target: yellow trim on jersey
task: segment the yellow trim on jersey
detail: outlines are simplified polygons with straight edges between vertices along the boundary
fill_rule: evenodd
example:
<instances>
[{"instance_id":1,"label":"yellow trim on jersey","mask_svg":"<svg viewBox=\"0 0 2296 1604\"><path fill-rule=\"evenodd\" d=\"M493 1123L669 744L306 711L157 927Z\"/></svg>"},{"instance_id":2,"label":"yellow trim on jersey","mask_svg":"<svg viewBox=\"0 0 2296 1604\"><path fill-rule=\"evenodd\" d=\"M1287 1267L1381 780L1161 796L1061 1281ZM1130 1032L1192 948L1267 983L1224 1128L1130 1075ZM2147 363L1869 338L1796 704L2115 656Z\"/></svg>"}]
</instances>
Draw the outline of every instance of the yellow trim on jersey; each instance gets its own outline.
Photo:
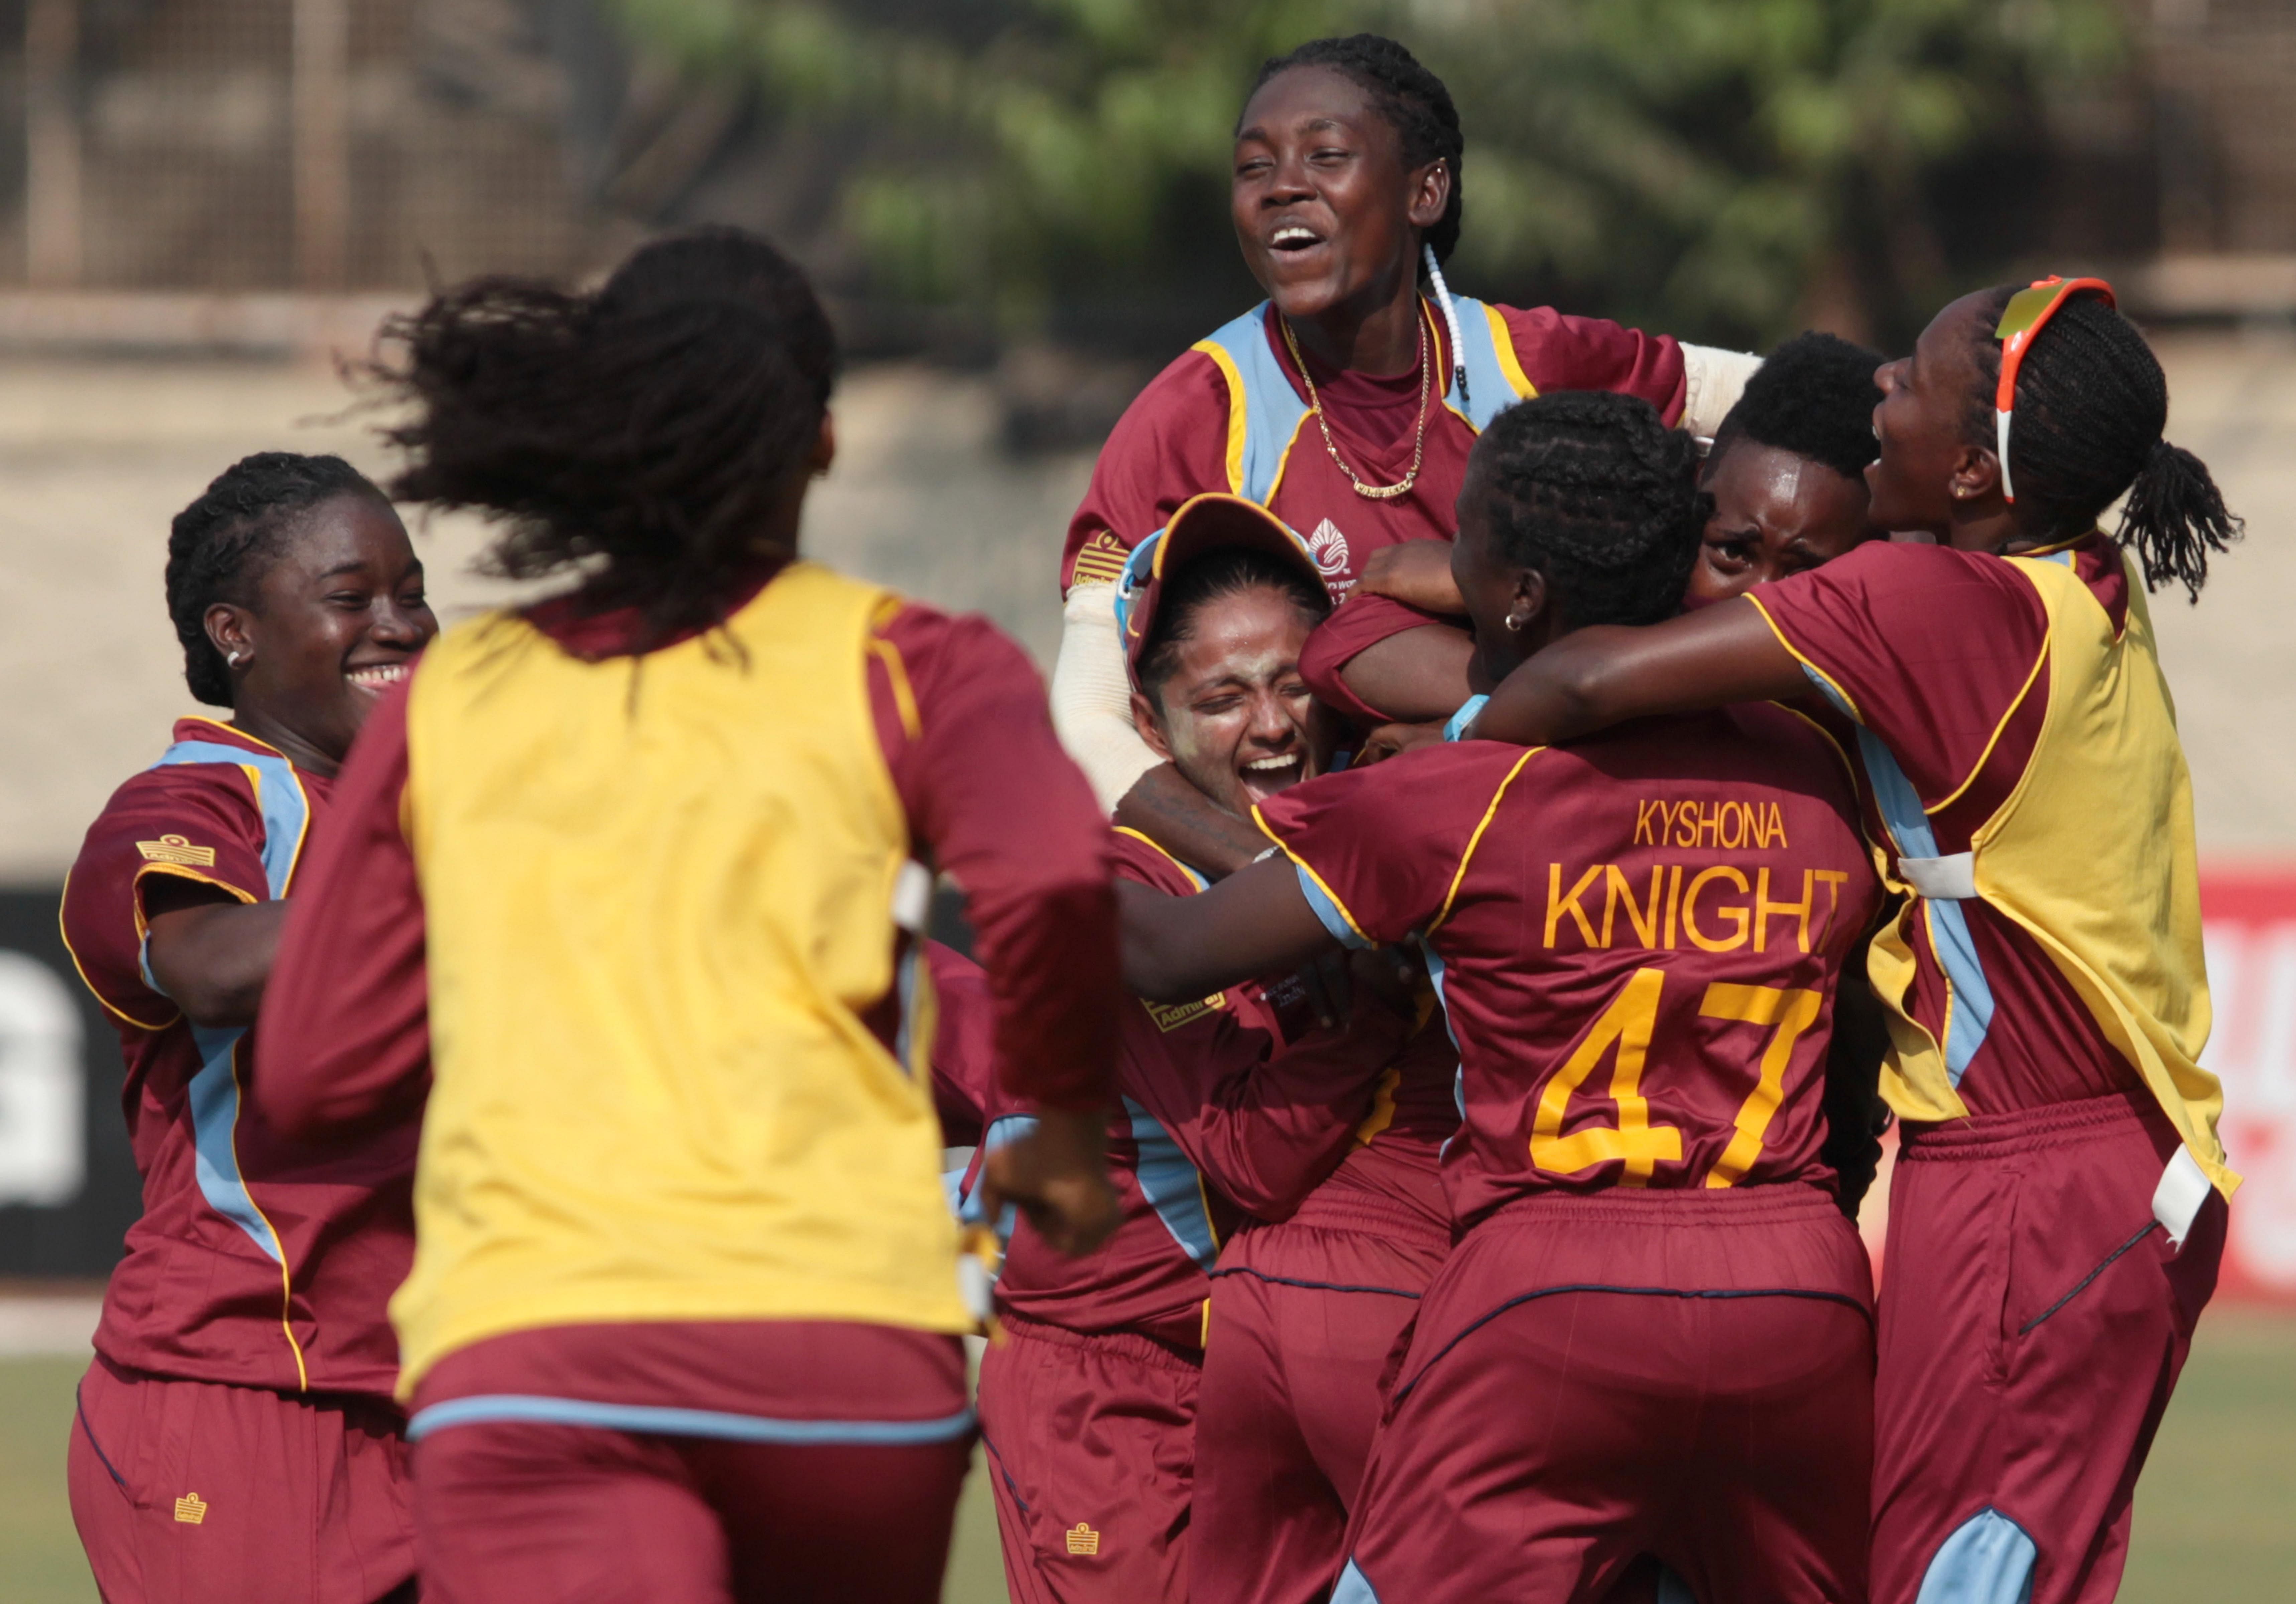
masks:
<instances>
[{"instance_id":1,"label":"yellow trim on jersey","mask_svg":"<svg viewBox=\"0 0 2296 1604\"><path fill-rule=\"evenodd\" d=\"M1490 326L1493 342L1501 369L1520 398L1535 398L1539 392L1522 369L1513 345L1512 333L1499 307L1486 302L1482 308Z\"/></svg>"},{"instance_id":2,"label":"yellow trim on jersey","mask_svg":"<svg viewBox=\"0 0 2296 1604\"><path fill-rule=\"evenodd\" d=\"M1226 447L1226 470L1230 494L1242 494L1243 487L1243 462L1248 420L1246 397L1242 378L1228 353L1215 341L1208 340L1197 343L1191 348L1210 356L1222 375L1227 390L1228 405Z\"/></svg>"},{"instance_id":3,"label":"yellow trim on jersey","mask_svg":"<svg viewBox=\"0 0 2296 1604\"><path fill-rule=\"evenodd\" d=\"M1375 947L1382 945L1367 936L1351 912L1318 873L1270 828L1261 813L1259 805L1252 808L1252 819L1285 855L1302 872L1306 873L1347 921L1351 930L1368 945Z\"/></svg>"},{"instance_id":4,"label":"yellow trim on jersey","mask_svg":"<svg viewBox=\"0 0 2296 1604\"><path fill-rule=\"evenodd\" d=\"M72 945L63 915L69 896L70 873L68 870L63 892L59 899L58 909L59 935L78 974L89 992L107 1012L137 1029L150 1033L166 1029L181 1018L180 1012L168 1019L152 1024L136 1019L112 1004L87 975L84 964Z\"/></svg>"},{"instance_id":5,"label":"yellow trim on jersey","mask_svg":"<svg viewBox=\"0 0 2296 1604\"><path fill-rule=\"evenodd\" d=\"M1190 880L1192 895L1193 891L1194 873L1171 853L1151 837L1132 827L1117 825L1111 827L1113 833L1129 837L1147 846L1182 872L1183 875Z\"/></svg>"},{"instance_id":6,"label":"yellow trim on jersey","mask_svg":"<svg viewBox=\"0 0 2296 1604\"><path fill-rule=\"evenodd\" d=\"M131 908L139 942L149 936L148 921L140 901L140 882L148 875L163 875L209 885L227 892L243 904L251 904L269 898L257 896L229 881L187 867L160 863L148 863L139 867L131 879Z\"/></svg>"},{"instance_id":7,"label":"yellow trim on jersey","mask_svg":"<svg viewBox=\"0 0 2296 1604\"><path fill-rule=\"evenodd\" d=\"M911 741L920 739L922 732L921 718L902 656L895 643L880 636L873 636L869 642L869 649L885 668L890 690L904 732Z\"/></svg>"},{"instance_id":8,"label":"yellow trim on jersey","mask_svg":"<svg viewBox=\"0 0 2296 1604\"><path fill-rule=\"evenodd\" d=\"M2031 668L2013 700L1989 736L1982 750L1963 782L1938 804L1924 806L1924 814L1933 816L1949 806L1966 792L1984 769L2009 723L2018 713L2050 654L2046 633Z\"/></svg>"},{"instance_id":9,"label":"yellow trim on jersey","mask_svg":"<svg viewBox=\"0 0 2296 1604\"><path fill-rule=\"evenodd\" d=\"M244 1089L241 1073L240 1055L248 1040L243 1031L229 1048L234 1101L234 1109L229 1135L234 1169L241 1178L241 1188L249 1205L271 1237L273 1249L281 1271L283 1289L282 1329L292 1354L298 1373L298 1391L309 1391L308 1370L303 1351L291 1329L292 1289L291 1272L282 1237L244 1180L245 1170L237 1152L236 1137L244 1102Z\"/></svg>"},{"instance_id":10,"label":"yellow trim on jersey","mask_svg":"<svg viewBox=\"0 0 2296 1604\"><path fill-rule=\"evenodd\" d=\"M1743 598L1755 607L1783 647L1810 673L1822 681L1840 700L1841 707L1861 725L1866 722L1854 700L1834 679L1795 646L1755 594L1749 591Z\"/></svg>"},{"instance_id":11,"label":"yellow trim on jersey","mask_svg":"<svg viewBox=\"0 0 2296 1604\"><path fill-rule=\"evenodd\" d=\"M1276 469L1270 484L1265 505L1272 507L1288 470L1288 465L1305 424L1312 413L1306 413L1295 425L1278 458Z\"/></svg>"},{"instance_id":12,"label":"yellow trim on jersey","mask_svg":"<svg viewBox=\"0 0 2296 1604\"><path fill-rule=\"evenodd\" d=\"M1472 834L1456 871L1438 914L1422 934L1431 936L1447 918L1462 884L1470 862L1484 834L1493 821L1508 789L1529 759L1546 749L1542 746L1528 749L1513 766L1496 788L1482 817Z\"/></svg>"},{"instance_id":13,"label":"yellow trim on jersey","mask_svg":"<svg viewBox=\"0 0 2296 1604\"><path fill-rule=\"evenodd\" d=\"M291 765L293 760L283 750L226 721L201 715L185 715L178 721L204 724L227 733L235 740L244 741L260 749L264 752L288 761Z\"/></svg>"},{"instance_id":14,"label":"yellow trim on jersey","mask_svg":"<svg viewBox=\"0 0 2296 1604\"><path fill-rule=\"evenodd\" d=\"M1857 804L1860 779L1857 762L1824 724L1789 703L1772 701L1769 705L1803 723L1822 740L1841 765L1851 790L1859 838L1864 841L1874 865L1877 878L1894 889L1900 886L1890 875L1895 855L1888 844L1874 840L1866 809Z\"/></svg>"},{"instance_id":15,"label":"yellow trim on jersey","mask_svg":"<svg viewBox=\"0 0 2296 1604\"><path fill-rule=\"evenodd\" d=\"M1800 710L1785 702L1771 701L1769 705L1805 724L1811 731L1824 740L1828 749L1834 754L1850 783L1854 796L1857 790L1859 777L1856 761L1824 725Z\"/></svg>"}]
</instances>

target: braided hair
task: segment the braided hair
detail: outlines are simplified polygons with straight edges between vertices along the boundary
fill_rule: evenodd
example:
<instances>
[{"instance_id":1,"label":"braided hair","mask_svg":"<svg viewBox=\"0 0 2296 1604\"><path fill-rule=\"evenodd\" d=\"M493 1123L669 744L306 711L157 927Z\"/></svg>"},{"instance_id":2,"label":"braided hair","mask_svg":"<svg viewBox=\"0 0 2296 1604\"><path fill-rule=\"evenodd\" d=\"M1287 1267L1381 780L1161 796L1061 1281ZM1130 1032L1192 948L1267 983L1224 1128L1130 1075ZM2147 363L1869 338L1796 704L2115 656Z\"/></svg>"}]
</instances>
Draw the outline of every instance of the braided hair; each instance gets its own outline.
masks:
<instances>
[{"instance_id":1,"label":"braided hair","mask_svg":"<svg viewBox=\"0 0 2296 1604\"><path fill-rule=\"evenodd\" d=\"M1474 445L1471 484L1479 471L1496 543L1506 560L1547 576L1572 626L1658 622L1677 612L1712 500L1695 487L1696 446L1689 435L1666 427L1654 408L1639 397L1608 392L1555 392L1518 403L1498 415Z\"/></svg>"},{"instance_id":2,"label":"braided hair","mask_svg":"<svg viewBox=\"0 0 2296 1604\"><path fill-rule=\"evenodd\" d=\"M743 590L784 552L761 551L757 536L806 468L824 420L836 363L836 340L806 276L764 239L732 227L711 227L658 240L639 249L595 291L572 292L528 279L490 276L444 294L386 331L405 347L403 359L370 369L385 390L414 405L414 418L388 434L413 460L391 487L401 498L493 512L506 524L481 561L488 572L526 580L578 567L588 570L575 602L586 613L634 606L643 616L634 649L642 654L672 635L721 625Z\"/></svg>"},{"instance_id":3,"label":"braided hair","mask_svg":"<svg viewBox=\"0 0 2296 1604\"><path fill-rule=\"evenodd\" d=\"M1344 74L1369 94L1381 115L1396 130L1405 167L1414 169L1440 159L1446 163L1452 181L1444 216L1425 233L1424 242L1437 263L1448 259L1459 238L1463 204L1461 167L1464 147L1459 117L1447 86L1399 42L1374 34L1360 34L1313 40L1264 63L1251 88L1254 94L1279 73L1295 67L1322 66Z\"/></svg>"},{"instance_id":4,"label":"braided hair","mask_svg":"<svg viewBox=\"0 0 2296 1604\"><path fill-rule=\"evenodd\" d=\"M377 487L340 456L265 451L244 457L214 479L201 495L173 518L164 584L169 614L184 654L184 679L194 698L205 704L230 708L234 703L228 665L206 632L206 611L220 602L251 607L257 585L307 511L346 494L383 497Z\"/></svg>"},{"instance_id":5,"label":"braided hair","mask_svg":"<svg viewBox=\"0 0 2296 1604\"><path fill-rule=\"evenodd\" d=\"M1329 593L1322 584L1267 552L1246 546L1224 546L1202 552L1161 583L1166 586L1137 667L1140 684L1160 713L1162 687L1178 669L1181 647L1194 636L1197 616L1205 607L1229 597L1262 588L1277 593L1293 603L1311 623L1320 621L1332 610Z\"/></svg>"},{"instance_id":6,"label":"braided hair","mask_svg":"<svg viewBox=\"0 0 2296 1604\"><path fill-rule=\"evenodd\" d=\"M1742 396L1720 424L1706 464L1709 477L1731 446L1742 439L1825 465L1849 479L1857 479L1879 454L1871 417L1879 397L1874 374L1883 360L1880 354L1827 333L1808 331L1780 345L1751 378Z\"/></svg>"},{"instance_id":7,"label":"braided hair","mask_svg":"<svg viewBox=\"0 0 2296 1604\"><path fill-rule=\"evenodd\" d=\"M2163 438L2168 409L2166 376L2140 331L2098 295L2083 293L2068 299L2035 337L2019 369L2010 442L2017 497L2012 507L2022 533L2052 543L2085 535L2113 500L2128 493L2115 540L2137 553L2148 590L2175 579L2195 602L2206 578L2210 554L2223 552L2243 533L2243 521L2229 511L2204 462ZM1993 331L2018 286L2001 286L1980 303L1977 357L1982 393L1972 397L1966 427L1970 442L1991 448L1997 440L1993 404L2003 352Z\"/></svg>"}]
</instances>

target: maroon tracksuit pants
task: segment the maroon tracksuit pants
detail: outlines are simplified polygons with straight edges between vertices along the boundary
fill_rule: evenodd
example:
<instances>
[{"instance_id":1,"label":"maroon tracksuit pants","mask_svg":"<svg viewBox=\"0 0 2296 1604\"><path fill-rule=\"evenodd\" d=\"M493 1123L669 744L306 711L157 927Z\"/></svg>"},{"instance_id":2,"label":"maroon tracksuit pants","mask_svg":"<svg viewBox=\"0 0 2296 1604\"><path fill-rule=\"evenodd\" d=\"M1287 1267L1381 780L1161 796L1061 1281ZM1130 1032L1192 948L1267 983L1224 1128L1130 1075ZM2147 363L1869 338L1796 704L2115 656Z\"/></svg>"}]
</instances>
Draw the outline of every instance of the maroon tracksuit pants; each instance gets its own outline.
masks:
<instances>
[{"instance_id":1,"label":"maroon tracksuit pants","mask_svg":"<svg viewBox=\"0 0 2296 1604\"><path fill-rule=\"evenodd\" d=\"M1906 1129L1891 1191L1877 1372L1873 1573L1875 1604L2088 1604L2114 1597L2126 1558L2133 1488L2215 1282L2226 1223L2223 1200L2211 1193L2178 1249L2152 1215L2152 1196L2178 1140L2147 1095L2112 1096Z\"/></svg>"},{"instance_id":2,"label":"maroon tracksuit pants","mask_svg":"<svg viewBox=\"0 0 2296 1604\"><path fill-rule=\"evenodd\" d=\"M1681 1578L1700 1604L1861 1604L1866 1597L1874 1350L1869 1264L1858 1238L1827 1192L1800 1185L1711 1191L1625 1191L1525 1198L1472 1229L1427 1290L1374 1448L1333 1604L1480 1604L1488 1600L1599 1600L1654 1557Z\"/></svg>"},{"instance_id":3,"label":"maroon tracksuit pants","mask_svg":"<svg viewBox=\"0 0 2296 1604\"><path fill-rule=\"evenodd\" d=\"M1411 1208L1371 1192L1314 1193L1285 1223L1251 1227L1230 1240L1215 1271L1196 1444L1192 1604L1309 1604L1326 1597L1343 1561L1345 1529L1381 1413L1382 1374L1427 1286L1450 1250L1449 1234Z\"/></svg>"},{"instance_id":4,"label":"maroon tracksuit pants","mask_svg":"<svg viewBox=\"0 0 2296 1604\"><path fill-rule=\"evenodd\" d=\"M1137 1332L1080 1333L1007 1313L1002 1336L984 1354L979 1376L978 1405L1011 1597L1015 1604L1185 1604L1190 1596L1191 1502L1200 1359Z\"/></svg>"}]
</instances>

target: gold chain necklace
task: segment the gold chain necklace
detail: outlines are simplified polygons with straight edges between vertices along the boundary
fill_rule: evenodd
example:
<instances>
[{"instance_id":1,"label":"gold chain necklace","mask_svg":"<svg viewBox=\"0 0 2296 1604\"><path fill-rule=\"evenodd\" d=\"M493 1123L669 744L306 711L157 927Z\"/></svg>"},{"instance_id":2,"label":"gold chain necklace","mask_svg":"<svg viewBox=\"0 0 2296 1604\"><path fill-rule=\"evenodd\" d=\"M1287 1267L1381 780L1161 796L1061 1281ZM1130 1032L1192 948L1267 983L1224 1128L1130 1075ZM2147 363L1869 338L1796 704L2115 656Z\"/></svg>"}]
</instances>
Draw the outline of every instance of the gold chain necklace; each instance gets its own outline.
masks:
<instances>
[{"instance_id":1,"label":"gold chain necklace","mask_svg":"<svg viewBox=\"0 0 2296 1604\"><path fill-rule=\"evenodd\" d=\"M1424 317L1419 320L1421 389L1413 459L1409 471L1399 482L1386 486L1366 485L1341 458L1329 427L1316 387L1287 319L1279 312L1278 315L1288 350L1308 389L1311 413L1316 420L1328 455L1361 497L1383 500L1402 496L1412 489L1421 470L1431 385L1432 365Z\"/></svg>"}]
</instances>

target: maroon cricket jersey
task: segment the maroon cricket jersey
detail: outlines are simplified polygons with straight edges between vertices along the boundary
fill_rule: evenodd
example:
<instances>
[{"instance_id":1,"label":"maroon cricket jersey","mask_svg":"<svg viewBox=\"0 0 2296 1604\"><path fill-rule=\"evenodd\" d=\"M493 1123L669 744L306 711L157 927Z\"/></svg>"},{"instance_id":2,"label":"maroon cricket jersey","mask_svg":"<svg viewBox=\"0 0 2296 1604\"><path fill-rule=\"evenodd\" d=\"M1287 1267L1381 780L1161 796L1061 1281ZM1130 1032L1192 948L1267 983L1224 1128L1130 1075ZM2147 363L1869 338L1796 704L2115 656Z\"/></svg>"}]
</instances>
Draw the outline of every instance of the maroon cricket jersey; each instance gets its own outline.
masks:
<instances>
[{"instance_id":1,"label":"maroon cricket jersey","mask_svg":"<svg viewBox=\"0 0 2296 1604\"><path fill-rule=\"evenodd\" d=\"M1101 450L1086 494L1070 525L1060 572L1063 592L1079 581L1113 582L1131 548L1165 525L1179 504L1205 491L1229 491L1230 392L1217 361L1199 347L1177 357L1132 403ZM1436 350L1420 473L1410 493L1386 500L1363 497L1332 462L1312 416L1300 424L1268 503L1270 510L1307 541L1336 601L1349 595L1370 552L1403 541L1455 536L1456 499L1476 430L1440 399L1449 388L1451 353L1442 315L1427 303L1422 318ZM1642 396L1670 422L1679 415L1685 384L1680 348L1672 339L1544 308L1500 307L1515 360L1536 390L1610 390ZM1397 483L1411 470L1422 382L1419 368L1386 379L1311 364L1309 370L1337 450L1359 478L1374 486ZM1308 392L1287 351L1271 305L1263 321L1271 350L1303 405Z\"/></svg>"},{"instance_id":2,"label":"maroon cricket jersey","mask_svg":"<svg viewBox=\"0 0 2296 1604\"><path fill-rule=\"evenodd\" d=\"M1348 1151L1365 1121L1373 1091L1409 1036L1410 1022L1382 1014L1360 1014L1344 1032L1308 1028L1300 1005L1245 983L1199 1001L1170 1006L1128 998L1123 1008L1117 1083L1121 1100L1111 1116L1107 1162L1124 1212L1116 1233L1095 1253L1076 1259L1059 1255L1023 1222L1013 1232L997 1287L1000 1305L1029 1319L1084 1332L1132 1330L1189 1350L1201 1346L1208 1275L1222 1244L1245 1219L1285 1217ZM1034 1105L1003 1091L982 1054L987 1035L962 1017L980 994L966 985L955 953L928 948L943 1014L935 1037L936 1101L973 1109L984 1153L1032 1126ZM1202 889L1201 880L1136 833L1113 831L1117 875L1178 896ZM982 1159L978 1154L963 1186L963 1207L975 1208Z\"/></svg>"},{"instance_id":3,"label":"maroon cricket jersey","mask_svg":"<svg viewBox=\"0 0 2296 1604\"><path fill-rule=\"evenodd\" d=\"M1422 1020L1402 1052L1382 1074L1375 1086L1372 1108L1338 1166L1315 1189L1316 1199L1341 1204L1368 1197L1398 1205L1435 1232L1448 1234L1452 1222L1440 1174L1442 1148L1460 1129L1461 1113L1458 1101L1459 1055L1452 1042L1439 1000L1430 993Z\"/></svg>"},{"instance_id":4,"label":"maroon cricket jersey","mask_svg":"<svg viewBox=\"0 0 2296 1604\"><path fill-rule=\"evenodd\" d=\"M1515 1196L1617 1187L1717 1187L1795 1181L1832 1187L1822 1157L1824 1064L1839 962L1873 920L1880 888L1858 825L1849 761L1833 741L1801 716L1767 704L1623 725L1567 748L1529 749L1475 741L1418 749L1373 768L1319 778L1262 804L1262 822L1299 865L1302 889L1332 933L1352 945L1423 938L1460 1055L1464 1125L1445 1156L1444 1176L1454 1218L1463 1229Z\"/></svg>"},{"instance_id":5,"label":"maroon cricket jersey","mask_svg":"<svg viewBox=\"0 0 2296 1604\"><path fill-rule=\"evenodd\" d=\"M2039 595L2013 563L1990 554L1911 543L1870 542L1839 561L1763 588L1754 600L1790 650L1819 672L1818 691L1848 694L1861 732L1853 747L1866 768L1866 811L1873 840L1891 840L1878 799L1886 788L1908 787L1940 855L1962 853L2022 780L2050 704L2049 618ZM2142 1081L2033 936L1980 897L1967 897L1902 921L1915 968L1905 1010L1944 1046L1971 1114L1997 1113L2144 1089ZM2131 595L2120 552L2095 533L2070 547L2064 555L2119 631L2126 627Z\"/></svg>"},{"instance_id":6,"label":"maroon cricket jersey","mask_svg":"<svg viewBox=\"0 0 2296 1604\"><path fill-rule=\"evenodd\" d=\"M412 1263L411 1188L418 1127L411 1118L382 1125L355 1147L312 1147L283 1138L249 1101L254 1031L195 1027L157 986L144 961L144 883L161 874L213 885L244 904L285 896L291 890L307 833L327 809L331 786L266 744L214 719L181 719L160 764L122 784L92 826L66 884L62 927L81 974L118 1026L127 1072L121 1102L143 1185L144 1214L127 1233L126 1256L111 1276L94 1347L116 1364L170 1378L295 1390L390 1395L398 1357L385 1305Z\"/></svg>"}]
</instances>

